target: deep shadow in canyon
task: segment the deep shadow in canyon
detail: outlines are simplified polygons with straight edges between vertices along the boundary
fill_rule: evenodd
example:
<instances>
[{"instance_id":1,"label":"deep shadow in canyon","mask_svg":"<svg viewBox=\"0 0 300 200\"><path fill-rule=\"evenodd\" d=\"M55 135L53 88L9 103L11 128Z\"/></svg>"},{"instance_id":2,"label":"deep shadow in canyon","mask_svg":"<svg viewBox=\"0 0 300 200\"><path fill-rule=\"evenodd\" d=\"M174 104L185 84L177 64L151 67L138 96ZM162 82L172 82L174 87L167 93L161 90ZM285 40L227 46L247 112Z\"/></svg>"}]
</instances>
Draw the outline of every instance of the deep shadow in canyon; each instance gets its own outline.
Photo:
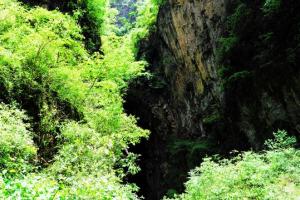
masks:
<instances>
[{"instance_id":1,"label":"deep shadow in canyon","mask_svg":"<svg viewBox=\"0 0 300 200\"><path fill-rule=\"evenodd\" d=\"M216 147L216 144L213 138L204 137L200 138L183 134L179 135L174 133L174 128L175 124L170 123L170 114L163 103L167 97L167 93L164 89L153 86L153 81L143 77L137 79L131 83L126 96L124 106L126 112L137 117L139 126L151 131L149 139L143 139L141 143L131 148L130 151L141 155L138 162L141 170L138 174L127 178L129 182L135 183L139 186L140 190L138 194L148 200L158 200L165 196L171 196L176 193L181 193L184 189L184 184L187 180L188 172L195 167L199 165L204 157L216 153L220 153Z\"/></svg>"},{"instance_id":2,"label":"deep shadow in canyon","mask_svg":"<svg viewBox=\"0 0 300 200\"><path fill-rule=\"evenodd\" d=\"M127 113L136 116L138 119L138 125L143 128L147 129L151 131L150 137L147 139L143 139L139 145L133 146L130 150L140 155L141 156L138 161L138 165L140 166L141 170L138 174L130 177L128 177L129 181L138 185L140 189L139 195L144 197L150 200L161 199L165 192L162 188L163 174L161 167L162 166L166 156L166 143L163 138L163 136L156 132L156 128L154 128L159 126L161 122L153 116L152 112L151 103L152 99L143 88L139 88L131 87L128 91L125 102L124 107ZM155 94L152 95L154 98Z\"/></svg>"}]
</instances>

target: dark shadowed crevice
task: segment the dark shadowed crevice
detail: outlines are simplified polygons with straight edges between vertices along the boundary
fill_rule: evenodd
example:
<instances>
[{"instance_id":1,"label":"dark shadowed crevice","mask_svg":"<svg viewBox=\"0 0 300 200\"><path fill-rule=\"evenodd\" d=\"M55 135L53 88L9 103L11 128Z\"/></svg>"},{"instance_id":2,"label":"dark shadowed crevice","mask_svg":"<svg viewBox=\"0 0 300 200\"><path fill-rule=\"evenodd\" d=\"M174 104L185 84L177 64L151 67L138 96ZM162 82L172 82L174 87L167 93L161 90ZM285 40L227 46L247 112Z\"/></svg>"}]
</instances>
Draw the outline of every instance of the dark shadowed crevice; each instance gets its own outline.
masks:
<instances>
[{"instance_id":1,"label":"dark shadowed crevice","mask_svg":"<svg viewBox=\"0 0 300 200\"><path fill-rule=\"evenodd\" d=\"M143 93L148 89L139 91L139 87L131 87L129 90L125 99L126 99L124 106L127 113L136 116L138 119L138 125L143 128L150 130L151 132L149 139L144 139L137 145L131 148L131 151L141 155L138 164L142 170L138 174L128 178L130 182L137 184L139 186L140 190L138 194L145 197L145 199L160 199L162 196L161 185L160 181L161 177L160 167L162 158L161 152L163 149L163 140L153 127L159 125L159 122L155 120L153 115L151 111L151 103L152 99L147 97L146 93Z\"/></svg>"},{"instance_id":2,"label":"dark shadowed crevice","mask_svg":"<svg viewBox=\"0 0 300 200\"><path fill-rule=\"evenodd\" d=\"M127 113L138 117L138 125L143 128L151 130L151 134L148 140L144 139L141 143L131 148L130 151L141 155L138 164L142 170L137 175L128 177L128 181L136 184L140 187L139 195L144 196L146 200L158 200L163 198L163 196L171 196L175 193L181 193L184 189L184 184L187 180L189 171L199 165L205 156L216 152L215 148L209 140L201 138L191 138L174 134L171 123L167 119L166 111L164 105L160 103L167 96L163 97L166 90L150 88L150 84L146 79L140 78L130 85L125 98L124 108Z\"/></svg>"}]
</instances>

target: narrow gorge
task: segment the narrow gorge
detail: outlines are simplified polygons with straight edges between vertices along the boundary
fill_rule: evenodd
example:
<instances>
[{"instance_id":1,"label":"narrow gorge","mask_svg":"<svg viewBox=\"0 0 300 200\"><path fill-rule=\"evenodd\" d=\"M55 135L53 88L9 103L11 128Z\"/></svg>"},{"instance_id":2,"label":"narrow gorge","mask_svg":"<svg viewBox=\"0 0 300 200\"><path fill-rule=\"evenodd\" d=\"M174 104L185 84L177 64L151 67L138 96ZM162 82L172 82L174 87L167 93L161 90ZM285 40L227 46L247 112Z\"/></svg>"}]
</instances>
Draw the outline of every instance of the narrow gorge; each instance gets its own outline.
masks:
<instances>
[{"instance_id":1,"label":"narrow gorge","mask_svg":"<svg viewBox=\"0 0 300 200\"><path fill-rule=\"evenodd\" d=\"M67 0L0 0L0 199L41 199L132 200L163 200L251 199L298 200L300 195L300 67L300 1L296 0Z\"/></svg>"}]
</instances>

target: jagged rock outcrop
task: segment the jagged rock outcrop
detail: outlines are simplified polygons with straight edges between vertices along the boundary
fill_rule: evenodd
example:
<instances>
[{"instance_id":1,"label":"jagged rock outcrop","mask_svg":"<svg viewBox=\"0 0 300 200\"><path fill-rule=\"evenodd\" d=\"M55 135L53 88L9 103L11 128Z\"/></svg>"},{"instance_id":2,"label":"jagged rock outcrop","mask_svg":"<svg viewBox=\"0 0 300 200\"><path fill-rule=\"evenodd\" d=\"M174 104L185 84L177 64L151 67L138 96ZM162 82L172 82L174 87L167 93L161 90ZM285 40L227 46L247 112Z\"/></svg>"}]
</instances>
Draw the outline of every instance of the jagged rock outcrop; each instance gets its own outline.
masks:
<instances>
[{"instance_id":1,"label":"jagged rock outcrop","mask_svg":"<svg viewBox=\"0 0 300 200\"><path fill-rule=\"evenodd\" d=\"M219 86L220 82L217 75L216 48L218 39L221 35L226 15L226 7L229 1L199 1L169 1L161 10L158 19L158 36L161 40L159 47L159 73L162 74L168 85L168 89L170 93L168 105L173 113L176 122L175 129L176 134L183 134L200 137L208 135L203 128L203 119L208 115L214 114L218 115L219 104L222 102L222 93Z\"/></svg>"}]
</instances>

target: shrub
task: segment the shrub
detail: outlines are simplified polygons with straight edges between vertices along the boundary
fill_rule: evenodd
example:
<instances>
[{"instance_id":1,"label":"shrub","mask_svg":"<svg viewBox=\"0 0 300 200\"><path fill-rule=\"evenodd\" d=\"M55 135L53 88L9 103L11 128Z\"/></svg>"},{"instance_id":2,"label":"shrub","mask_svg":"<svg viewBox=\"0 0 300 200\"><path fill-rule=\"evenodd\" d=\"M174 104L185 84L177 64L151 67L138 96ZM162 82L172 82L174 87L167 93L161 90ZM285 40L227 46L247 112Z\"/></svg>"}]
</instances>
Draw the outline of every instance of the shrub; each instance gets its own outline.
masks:
<instances>
[{"instance_id":1,"label":"shrub","mask_svg":"<svg viewBox=\"0 0 300 200\"><path fill-rule=\"evenodd\" d=\"M238 38L235 36L232 36L228 37L220 38L218 42L219 43L218 54L218 60L222 60L230 55L231 55L232 51L236 46L238 43Z\"/></svg>"},{"instance_id":2,"label":"shrub","mask_svg":"<svg viewBox=\"0 0 300 200\"><path fill-rule=\"evenodd\" d=\"M278 131L274 133L274 139L270 139L266 140L265 144L267 148L276 150L282 149L286 149L290 147L293 147L296 143L297 142L295 137L290 137L288 136L286 131L282 130L278 130Z\"/></svg>"},{"instance_id":3,"label":"shrub","mask_svg":"<svg viewBox=\"0 0 300 200\"><path fill-rule=\"evenodd\" d=\"M18 174L24 174L31 170L33 166L30 164L35 161L37 150L32 140L32 134L30 130L29 124L23 121L28 120L28 119L24 112L24 111L19 110L14 106L9 106L4 104L0 104L0 169L5 176L10 176Z\"/></svg>"},{"instance_id":4,"label":"shrub","mask_svg":"<svg viewBox=\"0 0 300 200\"><path fill-rule=\"evenodd\" d=\"M295 142L295 138L287 136L285 131L280 131L274 133L275 139L265 142L271 149L261 153L247 152L242 153L231 159L224 159L215 161L213 158L206 158L204 162L197 168L190 173L190 178L186 185L186 190L184 194L175 196L175 199L195 200L208 199L276 199L280 200L289 199L297 199L300 194L300 170L298 166L300 166L300 151L291 147Z\"/></svg>"},{"instance_id":5,"label":"shrub","mask_svg":"<svg viewBox=\"0 0 300 200\"><path fill-rule=\"evenodd\" d=\"M266 0L262 8L262 9L265 14L271 14L279 10L279 9L281 5L281 0Z\"/></svg>"},{"instance_id":6,"label":"shrub","mask_svg":"<svg viewBox=\"0 0 300 200\"><path fill-rule=\"evenodd\" d=\"M27 176L12 180L10 179L4 179L4 178L0 176L0 195L1 199L55 199L59 199L58 190L60 185L59 184L55 179L45 176L47 175L39 174L41 175L35 174L28 174Z\"/></svg>"}]
</instances>

